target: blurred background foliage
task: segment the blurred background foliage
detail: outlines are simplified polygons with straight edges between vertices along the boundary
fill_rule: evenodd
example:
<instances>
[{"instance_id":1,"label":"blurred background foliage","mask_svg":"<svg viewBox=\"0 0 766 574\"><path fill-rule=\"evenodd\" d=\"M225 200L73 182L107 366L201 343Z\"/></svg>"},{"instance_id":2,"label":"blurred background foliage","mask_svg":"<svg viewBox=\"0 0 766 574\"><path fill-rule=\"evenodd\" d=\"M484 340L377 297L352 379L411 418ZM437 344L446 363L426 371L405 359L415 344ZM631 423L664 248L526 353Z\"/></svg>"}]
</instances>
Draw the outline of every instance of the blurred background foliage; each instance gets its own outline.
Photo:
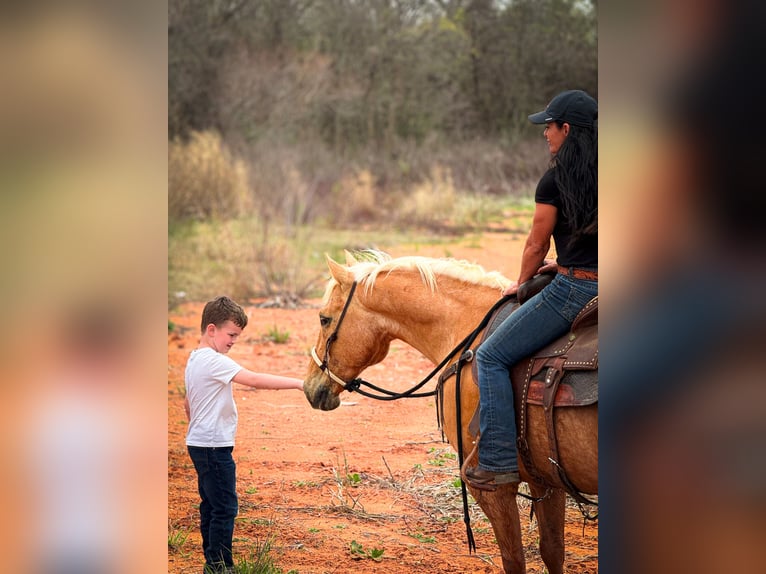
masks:
<instances>
[{"instance_id":1,"label":"blurred background foliage","mask_svg":"<svg viewBox=\"0 0 766 574\"><path fill-rule=\"evenodd\" d=\"M314 138L337 153L345 153L368 146L391 153L404 141L422 143L433 137L449 141L479 138L514 137L528 132L527 116L559 91L576 86L597 96L597 44L595 6L582 0L266 0L247 1L171 0L169 7L169 134L171 139L194 130L215 129L249 144L265 138L288 144Z\"/></svg>"},{"instance_id":2,"label":"blurred background foliage","mask_svg":"<svg viewBox=\"0 0 766 574\"><path fill-rule=\"evenodd\" d=\"M184 250L173 242L189 240L191 222L245 218L258 222L258 237L288 237L307 227L457 230L476 229L502 214L503 201L530 196L549 159L538 127L528 124L527 115L544 108L549 99L563 89L582 88L597 97L597 2L582 0L170 0L168 15L168 77L169 213L171 254ZM256 285L240 294L247 297L273 290ZM174 285L174 260L170 261L171 288L188 290L188 286ZM478 205L476 219L465 212L465 204ZM265 253L262 245L249 252Z\"/></svg>"}]
</instances>

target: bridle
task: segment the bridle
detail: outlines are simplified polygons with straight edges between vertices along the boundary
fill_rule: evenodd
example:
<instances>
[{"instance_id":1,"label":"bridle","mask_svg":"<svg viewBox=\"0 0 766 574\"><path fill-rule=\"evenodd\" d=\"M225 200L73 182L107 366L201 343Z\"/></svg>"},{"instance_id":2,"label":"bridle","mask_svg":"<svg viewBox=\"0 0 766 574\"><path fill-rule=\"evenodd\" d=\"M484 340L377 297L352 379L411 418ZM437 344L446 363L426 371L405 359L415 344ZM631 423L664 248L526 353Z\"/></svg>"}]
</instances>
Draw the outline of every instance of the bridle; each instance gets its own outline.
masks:
<instances>
[{"instance_id":1,"label":"bridle","mask_svg":"<svg viewBox=\"0 0 766 574\"><path fill-rule=\"evenodd\" d=\"M331 371L329 367L331 345L337 340L339 330L346 315L358 284L355 280L351 286L350 291L333 332L328 338L325 345L324 357L320 360L315 347L311 348L311 356L317 366L333 381L349 392L356 392L366 397L384 401L395 400L402 398L421 398L437 395L437 390L426 392L416 392L439 372L462 346L457 347L430 373L420 382L405 392L394 392L377 386L361 378L356 378L349 381L343 379ZM368 387L375 393L364 390L362 386Z\"/></svg>"},{"instance_id":2,"label":"bridle","mask_svg":"<svg viewBox=\"0 0 766 574\"><path fill-rule=\"evenodd\" d=\"M434 396L439 392L439 388L426 392L415 392L437 375L458 351L473 354L470 349L466 350L486 324L485 320L464 339L421 381L411 388L400 393L381 388L363 379L358 378L346 381L331 371L329 366L330 356L330 348L338 337L338 332L345 318L358 283L354 281L351 286L348 296L341 312L334 330L325 343L324 357L320 360L315 346L311 348L311 357L322 372L346 391L359 393L360 395L381 401L393 401L400 399L430 397ZM361 388L363 386L369 387L373 392L367 391ZM487 317L495 310L494 306Z\"/></svg>"},{"instance_id":3,"label":"bridle","mask_svg":"<svg viewBox=\"0 0 766 574\"><path fill-rule=\"evenodd\" d=\"M334 331L326 340L324 358L320 360L316 351L316 346L312 347L310 355L321 371L325 373L329 378L346 390L355 391L353 383L359 379L348 382L343 380L329 369L328 363L330 356L330 348L337 338L340 327L345 317L358 283L354 281L351 286L350 291L338 320Z\"/></svg>"}]
</instances>

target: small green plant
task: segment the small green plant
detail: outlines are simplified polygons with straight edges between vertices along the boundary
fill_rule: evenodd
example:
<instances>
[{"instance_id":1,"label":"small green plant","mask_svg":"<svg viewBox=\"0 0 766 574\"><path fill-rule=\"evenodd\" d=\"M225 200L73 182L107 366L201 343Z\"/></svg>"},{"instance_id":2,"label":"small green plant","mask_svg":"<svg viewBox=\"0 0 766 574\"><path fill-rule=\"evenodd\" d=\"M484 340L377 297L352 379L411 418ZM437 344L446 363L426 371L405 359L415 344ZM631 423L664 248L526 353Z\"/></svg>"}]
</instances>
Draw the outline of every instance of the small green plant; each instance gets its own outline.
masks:
<instances>
[{"instance_id":1,"label":"small green plant","mask_svg":"<svg viewBox=\"0 0 766 574\"><path fill-rule=\"evenodd\" d=\"M438 522L447 524L451 524L456 522L460 519L454 516L443 516L438 518Z\"/></svg>"},{"instance_id":2,"label":"small green plant","mask_svg":"<svg viewBox=\"0 0 766 574\"><path fill-rule=\"evenodd\" d=\"M256 487L250 487L245 490L246 494L254 494L258 492L258 488Z\"/></svg>"},{"instance_id":3,"label":"small green plant","mask_svg":"<svg viewBox=\"0 0 766 574\"><path fill-rule=\"evenodd\" d=\"M380 562L384 553L384 549L375 548L368 550L364 548L362 544L358 543L356 540L352 540L350 546L350 551L354 560L369 558L377 562Z\"/></svg>"},{"instance_id":4,"label":"small green plant","mask_svg":"<svg viewBox=\"0 0 766 574\"><path fill-rule=\"evenodd\" d=\"M248 556L240 558L235 565L234 573L238 574L284 574L284 571L275 564L271 555L272 545L272 539L268 539L262 542L256 542L254 552ZM288 574L296 572L292 569Z\"/></svg>"},{"instance_id":5,"label":"small green plant","mask_svg":"<svg viewBox=\"0 0 766 574\"><path fill-rule=\"evenodd\" d=\"M435 454L434 458L428 460L428 464L433 466L437 466L441 467L446 465L448 461L453 461L457 459L456 454L443 450L438 450L434 448L429 449L429 453L433 453Z\"/></svg>"},{"instance_id":6,"label":"small green plant","mask_svg":"<svg viewBox=\"0 0 766 574\"><path fill-rule=\"evenodd\" d=\"M346 478L348 482L351 486L355 486L361 483L362 479L359 473L354 472L346 475Z\"/></svg>"},{"instance_id":7,"label":"small green plant","mask_svg":"<svg viewBox=\"0 0 766 574\"><path fill-rule=\"evenodd\" d=\"M343 455L343 470L333 467L333 476L336 487L335 491L331 491L332 497L338 500L341 507L345 507L349 510L354 510L358 505L362 512L364 512L364 508L359 502L361 494L355 497L351 494L351 488L357 488L362 482L362 476L356 472L351 472L349 466L346 455L344 450Z\"/></svg>"},{"instance_id":8,"label":"small green plant","mask_svg":"<svg viewBox=\"0 0 766 574\"><path fill-rule=\"evenodd\" d=\"M435 537L431 536L427 536L420 532L414 533L409 533L409 535L417 540L421 543L425 543L432 544L436 542Z\"/></svg>"},{"instance_id":9,"label":"small green plant","mask_svg":"<svg viewBox=\"0 0 766 574\"><path fill-rule=\"evenodd\" d=\"M180 552L182 548L188 539L189 531L185 529L180 529L172 531L168 535L168 547L169 551L174 552Z\"/></svg>"},{"instance_id":10,"label":"small green plant","mask_svg":"<svg viewBox=\"0 0 766 574\"><path fill-rule=\"evenodd\" d=\"M284 344L288 341L291 333L287 330L282 331L278 326L274 325L275 326L270 327L268 331L265 335L267 339L272 341L277 344Z\"/></svg>"}]
</instances>

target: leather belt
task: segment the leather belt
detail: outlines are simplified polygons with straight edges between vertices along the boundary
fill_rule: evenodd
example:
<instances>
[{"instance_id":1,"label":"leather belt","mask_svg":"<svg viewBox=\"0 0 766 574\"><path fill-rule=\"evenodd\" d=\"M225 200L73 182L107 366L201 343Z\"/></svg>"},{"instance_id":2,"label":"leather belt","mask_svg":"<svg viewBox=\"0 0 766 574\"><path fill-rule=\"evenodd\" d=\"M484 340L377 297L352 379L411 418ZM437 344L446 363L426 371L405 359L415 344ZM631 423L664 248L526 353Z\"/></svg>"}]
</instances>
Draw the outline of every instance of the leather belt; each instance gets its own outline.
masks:
<instances>
[{"instance_id":1,"label":"leather belt","mask_svg":"<svg viewBox=\"0 0 766 574\"><path fill-rule=\"evenodd\" d=\"M559 265L557 268L558 273L573 277L579 279L595 281L599 280L598 279L598 272L589 270L572 267L564 267Z\"/></svg>"}]
</instances>

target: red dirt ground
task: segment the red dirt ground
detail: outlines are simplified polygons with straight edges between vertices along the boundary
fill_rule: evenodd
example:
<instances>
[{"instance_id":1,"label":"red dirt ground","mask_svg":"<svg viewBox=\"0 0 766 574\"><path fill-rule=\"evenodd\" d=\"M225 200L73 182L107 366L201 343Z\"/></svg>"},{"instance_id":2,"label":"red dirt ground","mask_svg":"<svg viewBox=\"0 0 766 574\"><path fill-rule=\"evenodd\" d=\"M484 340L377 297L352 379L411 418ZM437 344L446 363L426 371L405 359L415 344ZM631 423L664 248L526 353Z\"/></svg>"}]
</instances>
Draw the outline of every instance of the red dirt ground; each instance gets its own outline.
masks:
<instances>
[{"instance_id":1,"label":"red dirt ground","mask_svg":"<svg viewBox=\"0 0 766 574\"><path fill-rule=\"evenodd\" d=\"M257 390L235 385L235 398L239 412L239 426L234 454L237 464L240 511L235 527L234 550L237 557L253 559L258 547L270 543L269 555L285 573L315 574L336 573L502 573L502 565L492 530L478 506L471 500L472 525L478 552L468 554L459 488L454 485L459 473L451 446L443 442L437 426L434 402L431 398L381 402L356 395L345 395L341 408L331 412L313 411L301 392ZM175 574L200 573L202 568L195 473L184 447L186 421L183 405L183 372L188 353L197 346L201 303L186 303L168 317L176 325L168 337L168 498L169 536L188 531L188 537L177 549L169 546L168 571ZM252 370L303 378L318 329L317 307L320 301L307 301L312 307L295 310L245 306L251 320L230 356ZM384 362L366 370L362 377L388 389L404 390L420 380L434 366L413 349L396 341ZM573 574L598 573L597 523L585 523L575 505L569 505L566 526L566 571ZM449 248L449 256L471 260L514 277L519 262L511 256L522 252L518 237L492 233L482 238L481 247ZM520 499L528 572L538 574L545 572L537 546L536 523L529 521L529 504ZM445 256L444 247L429 248L391 254ZM273 329L290 334L287 343L277 344L267 337Z\"/></svg>"}]
</instances>

